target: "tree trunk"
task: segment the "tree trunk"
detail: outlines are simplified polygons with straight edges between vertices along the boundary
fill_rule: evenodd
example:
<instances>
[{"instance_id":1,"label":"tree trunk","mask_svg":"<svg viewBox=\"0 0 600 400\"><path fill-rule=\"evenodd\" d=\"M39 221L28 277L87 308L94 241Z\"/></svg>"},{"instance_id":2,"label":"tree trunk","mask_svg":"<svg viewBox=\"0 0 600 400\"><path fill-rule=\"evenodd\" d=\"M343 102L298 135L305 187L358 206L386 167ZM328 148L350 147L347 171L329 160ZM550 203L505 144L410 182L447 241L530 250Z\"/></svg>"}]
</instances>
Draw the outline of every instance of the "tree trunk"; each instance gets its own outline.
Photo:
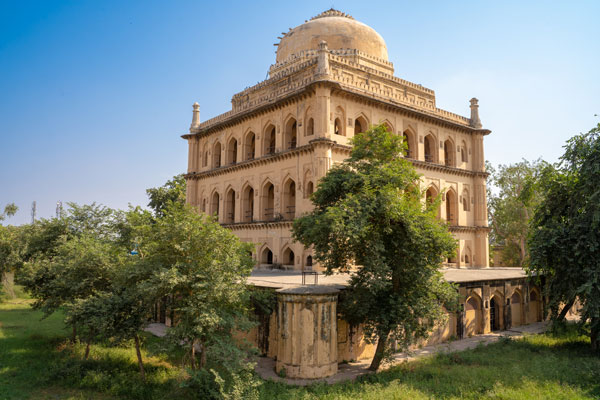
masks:
<instances>
[{"instance_id":1,"label":"tree trunk","mask_svg":"<svg viewBox=\"0 0 600 400\"><path fill-rule=\"evenodd\" d=\"M192 370L194 370L196 369L196 365L195 346L195 340L192 340L191 351L191 359L190 361Z\"/></svg>"},{"instance_id":2,"label":"tree trunk","mask_svg":"<svg viewBox=\"0 0 600 400\"><path fill-rule=\"evenodd\" d=\"M574 298L566 303L561 311L557 317L557 321L560 322L562 322L565 318L567 314L574 304L575 300Z\"/></svg>"},{"instance_id":3,"label":"tree trunk","mask_svg":"<svg viewBox=\"0 0 600 400\"><path fill-rule=\"evenodd\" d=\"M90 350L91 340L92 340L90 336L86 342L86 348L84 356L84 359L87 360L89 356Z\"/></svg>"},{"instance_id":4,"label":"tree trunk","mask_svg":"<svg viewBox=\"0 0 600 400\"><path fill-rule=\"evenodd\" d=\"M371 364L368 369L372 371L376 371L378 370L383 359L390 331L388 328L383 334L379 335L378 341L374 357Z\"/></svg>"},{"instance_id":5,"label":"tree trunk","mask_svg":"<svg viewBox=\"0 0 600 400\"><path fill-rule=\"evenodd\" d=\"M142 356L140 347L140 343L139 336L136 334L134 337L135 341L135 345L138 362L142 379L145 383L145 372L143 364Z\"/></svg>"},{"instance_id":6,"label":"tree trunk","mask_svg":"<svg viewBox=\"0 0 600 400\"><path fill-rule=\"evenodd\" d=\"M71 342L74 344L76 342L77 334L77 329L75 324L73 324L72 329L72 333Z\"/></svg>"},{"instance_id":7,"label":"tree trunk","mask_svg":"<svg viewBox=\"0 0 600 400\"><path fill-rule=\"evenodd\" d=\"M206 362L206 348L205 343L202 339L201 344L201 350L200 365L200 369L201 369L205 368Z\"/></svg>"}]
</instances>

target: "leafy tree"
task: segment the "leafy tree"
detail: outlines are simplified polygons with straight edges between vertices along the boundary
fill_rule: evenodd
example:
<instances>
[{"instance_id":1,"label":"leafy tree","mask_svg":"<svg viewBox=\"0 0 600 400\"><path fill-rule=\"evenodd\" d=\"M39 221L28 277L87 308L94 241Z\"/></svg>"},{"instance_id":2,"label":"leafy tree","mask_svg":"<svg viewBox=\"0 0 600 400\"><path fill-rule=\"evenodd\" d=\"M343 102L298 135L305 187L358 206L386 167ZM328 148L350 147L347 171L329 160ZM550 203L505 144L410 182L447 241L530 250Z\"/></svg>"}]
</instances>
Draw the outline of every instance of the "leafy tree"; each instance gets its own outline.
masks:
<instances>
[{"instance_id":1,"label":"leafy tree","mask_svg":"<svg viewBox=\"0 0 600 400\"><path fill-rule=\"evenodd\" d=\"M341 306L348 322L364 324L367 337L371 340L377 340L377 349L369 369L377 371L389 348L388 342L391 337L404 349L424 337L444 315L442 304L451 308L456 299L456 290L444 280L439 268L442 260L455 252L457 244L444 223L437 219L436 204L423 203L423 194L419 189L419 176L412 165L402 157L404 146L401 138L386 130L381 124L353 137L352 155L344 163L334 166L320 182L317 191L311 196L315 207L313 212L294 221L293 232L294 238L307 246L314 246L315 257L326 269L327 274L350 271L349 292Z\"/></svg>"},{"instance_id":2,"label":"leafy tree","mask_svg":"<svg viewBox=\"0 0 600 400\"><path fill-rule=\"evenodd\" d=\"M141 270L154 271L150 282L145 284L147 290L162 298L167 296L170 300L170 307L175 316L176 324L168 330L168 336L176 344L184 344L187 348L193 377L204 381L209 371L214 375L213 381L220 385L223 393L239 389L234 383L251 383L251 365L247 361L248 351L232 338L235 331L249 329L253 324L249 319L249 293L245 282L254 265L251 255L252 244L242 242L230 231L220 226L212 217L197 213L189 206L171 202L163 211L162 217L157 218L151 229L140 235L140 250L144 257L139 260ZM245 378L240 380L240 374Z\"/></svg>"},{"instance_id":3,"label":"leafy tree","mask_svg":"<svg viewBox=\"0 0 600 400\"><path fill-rule=\"evenodd\" d=\"M170 202L184 205L186 200L186 181L182 173L173 177L173 179L166 182L163 186L156 188L150 188L145 191L150 199L148 206L154 210L155 214L159 217L163 215L165 210Z\"/></svg>"},{"instance_id":4,"label":"leafy tree","mask_svg":"<svg viewBox=\"0 0 600 400\"><path fill-rule=\"evenodd\" d=\"M562 303L569 303L578 298L582 306L581 321L590 323L590 333L592 349L600 352L600 191L598 187L600 180L600 123L587 133L574 136L566 144L565 151L558 164L545 166L539 185L545 195L535 211L531 226L528 241L530 252L530 274L543 278L545 294L548 299L553 320L559 319L558 311Z\"/></svg>"},{"instance_id":5,"label":"leafy tree","mask_svg":"<svg viewBox=\"0 0 600 400\"><path fill-rule=\"evenodd\" d=\"M14 203L10 203L5 206L3 213L0 214L0 221L3 221L6 217L10 217L15 215L18 210L18 208Z\"/></svg>"},{"instance_id":6,"label":"leafy tree","mask_svg":"<svg viewBox=\"0 0 600 400\"><path fill-rule=\"evenodd\" d=\"M518 163L507 165L499 165L497 170L487 163L486 170L490 172L488 188L494 186L498 191L488 190L488 196L489 214L491 230L491 242L503 245L501 256L506 265L513 267L523 267L526 263L528 255L526 243L528 228L535 208L541 200L543 193L537 190L535 185L539 177L541 171L547 164L541 160L531 161L524 160Z\"/></svg>"}]
</instances>

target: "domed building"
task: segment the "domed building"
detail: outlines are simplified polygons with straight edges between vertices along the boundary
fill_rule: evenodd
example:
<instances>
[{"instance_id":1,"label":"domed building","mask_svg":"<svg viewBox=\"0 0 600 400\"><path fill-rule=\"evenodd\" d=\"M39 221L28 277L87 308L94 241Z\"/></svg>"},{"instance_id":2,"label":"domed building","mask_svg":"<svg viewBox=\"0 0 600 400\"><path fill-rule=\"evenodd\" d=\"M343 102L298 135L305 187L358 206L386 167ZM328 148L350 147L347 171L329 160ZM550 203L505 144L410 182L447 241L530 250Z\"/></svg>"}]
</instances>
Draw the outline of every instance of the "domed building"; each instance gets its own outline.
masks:
<instances>
[{"instance_id":1,"label":"domed building","mask_svg":"<svg viewBox=\"0 0 600 400\"><path fill-rule=\"evenodd\" d=\"M187 202L202 212L215 214L220 222L245 241L255 243L256 270L250 281L257 286L282 288L302 281L301 271L321 271L313 259L311 250L292 240L291 228L294 218L313 209L310 197L319 181L335 163L340 163L350 155L349 139L373 125L384 123L391 132L403 136L408 146L407 157L422 176L421 183L426 198L443 194L438 216L448 222L457 242L456 254L442 266L446 278L460 285L464 308L463 314L452 316L448 325L433 340L444 340L451 336L467 336L541 318L541 304L538 289L529 286L523 271L489 267L486 180L483 139L490 131L482 128L478 113L478 100L470 99L470 116L466 117L438 108L434 91L395 76L384 39L372 28L339 11L330 9L281 35L274 63L270 66L268 79L233 95L231 110L201 123L198 103L193 105L193 118L189 133L182 136L189 144L187 180ZM365 346L338 345L337 356L340 360L357 359L368 352ZM340 341L350 332L342 320L335 326L339 343L353 343ZM319 282L345 285L342 277L319 277ZM276 357L277 346L271 342L270 350L262 346L264 353Z\"/></svg>"}]
</instances>

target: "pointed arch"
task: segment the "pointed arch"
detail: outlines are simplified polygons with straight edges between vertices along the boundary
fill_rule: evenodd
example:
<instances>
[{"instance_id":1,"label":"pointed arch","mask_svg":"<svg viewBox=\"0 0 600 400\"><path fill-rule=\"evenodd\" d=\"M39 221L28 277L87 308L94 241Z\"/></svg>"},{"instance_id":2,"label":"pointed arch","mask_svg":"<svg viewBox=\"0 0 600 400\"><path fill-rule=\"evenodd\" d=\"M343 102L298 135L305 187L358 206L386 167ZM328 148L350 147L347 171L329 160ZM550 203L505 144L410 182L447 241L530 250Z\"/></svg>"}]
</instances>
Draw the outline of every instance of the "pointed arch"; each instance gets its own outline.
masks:
<instances>
[{"instance_id":1,"label":"pointed arch","mask_svg":"<svg viewBox=\"0 0 600 400\"><path fill-rule=\"evenodd\" d=\"M290 247L289 245L286 245L282 253L282 257L281 261L283 265L292 266L292 268L295 264L295 256L294 252Z\"/></svg>"},{"instance_id":2,"label":"pointed arch","mask_svg":"<svg viewBox=\"0 0 600 400\"><path fill-rule=\"evenodd\" d=\"M472 253L470 247L471 246L466 245L463 249L463 257L461 257L461 261L468 267L471 266L472 262L473 262L472 257Z\"/></svg>"},{"instance_id":3,"label":"pointed arch","mask_svg":"<svg viewBox=\"0 0 600 400\"><path fill-rule=\"evenodd\" d=\"M529 291L529 311L528 322L540 322L542 313L541 312L541 299L539 290L535 287L531 287Z\"/></svg>"},{"instance_id":4,"label":"pointed arch","mask_svg":"<svg viewBox=\"0 0 600 400\"><path fill-rule=\"evenodd\" d=\"M341 136L346 136L345 112L343 108L339 106L337 106L335 110L334 127L334 134Z\"/></svg>"},{"instance_id":5,"label":"pointed arch","mask_svg":"<svg viewBox=\"0 0 600 400\"><path fill-rule=\"evenodd\" d=\"M284 125L284 143L285 149L292 149L296 148L297 144L297 121L293 116L289 116Z\"/></svg>"},{"instance_id":6,"label":"pointed arch","mask_svg":"<svg viewBox=\"0 0 600 400\"><path fill-rule=\"evenodd\" d=\"M203 154L202 166L207 168L209 160L208 151L208 144L206 143L204 143L203 148L202 154Z\"/></svg>"},{"instance_id":7,"label":"pointed arch","mask_svg":"<svg viewBox=\"0 0 600 400\"><path fill-rule=\"evenodd\" d=\"M252 130L248 130L244 136L244 147L243 154L244 160L253 160L256 156L256 134Z\"/></svg>"},{"instance_id":8,"label":"pointed arch","mask_svg":"<svg viewBox=\"0 0 600 400\"><path fill-rule=\"evenodd\" d=\"M227 146L227 164L231 165L237 163L238 143L238 139L232 136L229 140Z\"/></svg>"},{"instance_id":9,"label":"pointed arch","mask_svg":"<svg viewBox=\"0 0 600 400\"><path fill-rule=\"evenodd\" d=\"M437 157L437 140L433 133L430 133L425 136L424 141L424 153L426 162L437 162L438 158Z\"/></svg>"},{"instance_id":10,"label":"pointed arch","mask_svg":"<svg viewBox=\"0 0 600 400\"><path fill-rule=\"evenodd\" d=\"M432 206L436 201L439 195L439 191L436 185L432 183L428 187L425 192L425 207L432 207ZM437 218L440 218L440 206L438 203L437 210Z\"/></svg>"},{"instance_id":11,"label":"pointed arch","mask_svg":"<svg viewBox=\"0 0 600 400\"><path fill-rule=\"evenodd\" d=\"M495 291L490 298L490 327L491 331L496 331L502 329L503 325L503 321L504 299L501 293Z\"/></svg>"},{"instance_id":12,"label":"pointed arch","mask_svg":"<svg viewBox=\"0 0 600 400\"><path fill-rule=\"evenodd\" d=\"M225 204L224 223L234 223L235 221L236 196L236 193L234 189L230 187L226 192L225 199Z\"/></svg>"},{"instance_id":13,"label":"pointed arch","mask_svg":"<svg viewBox=\"0 0 600 400\"><path fill-rule=\"evenodd\" d=\"M261 190L261 202L260 206L261 212L260 218L264 221L270 221L274 220L275 216L274 209L274 204L275 188L272 182L268 178L263 184Z\"/></svg>"},{"instance_id":14,"label":"pointed arch","mask_svg":"<svg viewBox=\"0 0 600 400\"><path fill-rule=\"evenodd\" d=\"M304 183L304 191L303 189L304 194L304 198L309 198L312 194L314 191L314 185L312 175L312 171L309 169L305 172L303 181Z\"/></svg>"},{"instance_id":15,"label":"pointed arch","mask_svg":"<svg viewBox=\"0 0 600 400\"><path fill-rule=\"evenodd\" d=\"M212 194L211 196L210 209L210 214L216 216L217 220L220 220L219 210L220 206L220 197L219 192L215 190Z\"/></svg>"},{"instance_id":16,"label":"pointed arch","mask_svg":"<svg viewBox=\"0 0 600 400\"><path fill-rule=\"evenodd\" d=\"M467 163L468 161L468 151L467 146L465 141L463 140L460 147L461 158L461 162L463 163Z\"/></svg>"},{"instance_id":17,"label":"pointed arch","mask_svg":"<svg viewBox=\"0 0 600 400\"><path fill-rule=\"evenodd\" d=\"M261 251L260 256L260 264L264 264L271 265L274 263L274 258L272 250L267 246L265 245Z\"/></svg>"},{"instance_id":18,"label":"pointed arch","mask_svg":"<svg viewBox=\"0 0 600 400\"><path fill-rule=\"evenodd\" d=\"M220 141L217 140L214 144L213 147L213 168L219 168L221 165L221 153L222 147Z\"/></svg>"},{"instance_id":19,"label":"pointed arch","mask_svg":"<svg viewBox=\"0 0 600 400\"><path fill-rule=\"evenodd\" d=\"M287 220L291 220L295 218L296 204L296 183L291 177L287 177L284 181L283 190L282 197L283 195L282 204L283 204L282 211L283 218Z\"/></svg>"},{"instance_id":20,"label":"pointed arch","mask_svg":"<svg viewBox=\"0 0 600 400\"><path fill-rule=\"evenodd\" d=\"M312 108L308 107L305 113L304 122L305 129L304 130L304 136L310 136L314 135L315 126L314 123L314 119L312 115Z\"/></svg>"},{"instance_id":21,"label":"pointed arch","mask_svg":"<svg viewBox=\"0 0 600 400\"><path fill-rule=\"evenodd\" d=\"M263 155L269 155L275 153L276 143L276 129L274 124L268 123L263 131Z\"/></svg>"},{"instance_id":22,"label":"pointed arch","mask_svg":"<svg viewBox=\"0 0 600 400\"><path fill-rule=\"evenodd\" d=\"M471 292L465 302L465 336L472 336L480 333L483 331L482 326L482 301L479 295L475 292Z\"/></svg>"},{"instance_id":23,"label":"pointed arch","mask_svg":"<svg viewBox=\"0 0 600 400\"><path fill-rule=\"evenodd\" d=\"M369 124L368 120L365 115L361 113L355 118L354 125L354 133L355 135L359 133L366 132L369 126Z\"/></svg>"},{"instance_id":24,"label":"pointed arch","mask_svg":"<svg viewBox=\"0 0 600 400\"><path fill-rule=\"evenodd\" d=\"M412 129L410 128L404 130L403 135L403 141L406 145L407 146L406 151L406 156L407 158L416 159L417 157L417 148L415 139L416 135Z\"/></svg>"},{"instance_id":25,"label":"pointed arch","mask_svg":"<svg viewBox=\"0 0 600 400\"><path fill-rule=\"evenodd\" d=\"M446 220L449 224L454 226L458 225L458 217L457 196L456 191L451 186L446 192L445 196L446 214Z\"/></svg>"},{"instance_id":26,"label":"pointed arch","mask_svg":"<svg viewBox=\"0 0 600 400\"><path fill-rule=\"evenodd\" d=\"M456 153L454 141L453 142L452 138L448 137L444 142L444 162L446 166L455 167L456 165Z\"/></svg>"},{"instance_id":27,"label":"pointed arch","mask_svg":"<svg viewBox=\"0 0 600 400\"><path fill-rule=\"evenodd\" d=\"M511 308L511 326L514 327L519 326L523 324L522 313L523 298L520 290L516 288L510 298Z\"/></svg>"},{"instance_id":28,"label":"pointed arch","mask_svg":"<svg viewBox=\"0 0 600 400\"><path fill-rule=\"evenodd\" d=\"M241 214L242 222L252 222L255 220L254 215L254 204L255 192L253 188L250 184L246 183L242 189L242 203Z\"/></svg>"},{"instance_id":29,"label":"pointed arch","mask_svg":"<svg viewBox=\"0 0 600 400\"><path fill-rule=\"evenodd\" d=\"M312 255L308 255L306 258L305 266L307 270L312 270L313 263L313 259Z\"/></svg>"},{"instance_id":30,"label":"pointed arch","mask_svg":"<svg viewBox=\"0 0 600 400\"><path fill-rule=\"evenodd\" d=\"M383 124L387 131L393 133L395 132L392 123L387 119L383 119L385 120L381 121L381 124Z\"/></svg>"},{"instance_id":31,"label":"pointed arch","mask_svg":"<svg viewBox=\"0 0 600 400\"><path fill-rule=\"evenodd\" d=\"M464 188L462 194L462 205L463 211L467 212L470 211L470 194L468 189L466 188Z\"/></svg>"}]
</instances>

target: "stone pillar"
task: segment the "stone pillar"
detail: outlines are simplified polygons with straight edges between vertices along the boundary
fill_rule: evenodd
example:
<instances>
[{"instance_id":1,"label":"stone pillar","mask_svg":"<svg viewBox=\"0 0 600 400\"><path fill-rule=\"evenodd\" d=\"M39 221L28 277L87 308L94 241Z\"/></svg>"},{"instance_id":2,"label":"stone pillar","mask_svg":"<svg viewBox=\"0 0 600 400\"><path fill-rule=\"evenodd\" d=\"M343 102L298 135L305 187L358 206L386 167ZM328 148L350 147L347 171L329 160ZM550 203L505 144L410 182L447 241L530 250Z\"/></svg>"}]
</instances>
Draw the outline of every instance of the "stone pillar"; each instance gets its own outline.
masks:
<instances>
[{"instance_id":1,"label":"stone pillar","mask_svg":"<svg viewBox=\"0 0 600 400\"><path fill-rule=\"evenodd\" d=\"M337 373L337 301L339 290L328 286L310 285L304 285L278 290L278 346L276 366L276 372L290 378L313 379L328 377Z\"/></svg>"},{"instance_id":2,"label":"stone pillar","mask_svg":"<svg viewBox=\"0 0 600 400\"><path fill-rule=\"evenodd\" d=\"M331 110L330 98L331 94L331 89L327 86L322 84L317 86L315 91L316 95L315 130L315 134L317 138L331 138L330 118Z\"/></svg>"},{"instance_id":3,"label":"stone pillar","mask_svg":"<svg viewBox=\"0 0 600 400\"><path fill-rule=\"evenodd\" d=\"M315 188L318 183L320 179L324 177L332 165L332 149L334 142L330 140L316 140L314 139L310 141L313 148L314 155L316 162L316 164L313 171L314 175L314 182Z\"/></svg>"}]
</instances>

